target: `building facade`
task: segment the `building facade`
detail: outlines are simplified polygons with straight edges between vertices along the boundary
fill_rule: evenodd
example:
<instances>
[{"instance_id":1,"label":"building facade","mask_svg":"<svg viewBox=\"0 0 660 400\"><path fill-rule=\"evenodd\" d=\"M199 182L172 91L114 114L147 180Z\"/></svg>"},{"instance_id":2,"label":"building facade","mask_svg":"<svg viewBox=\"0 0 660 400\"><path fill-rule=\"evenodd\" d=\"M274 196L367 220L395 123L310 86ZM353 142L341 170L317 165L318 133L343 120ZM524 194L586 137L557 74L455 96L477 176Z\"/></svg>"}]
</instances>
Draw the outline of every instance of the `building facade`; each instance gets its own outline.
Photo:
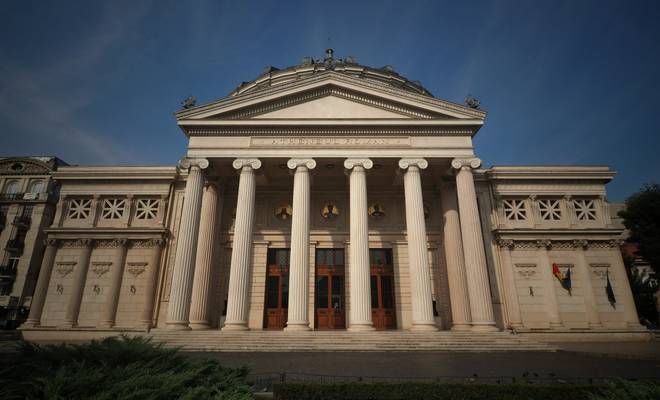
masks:
<instances>
[{"instance_id":1,"label":"building facade","mask_svg":"<svg viewBox=\"0 0 660 400\"><path fill-rule=\"evenodd\" d=\"M198 106L189 101L175 116L188 141L187 155L176 167L99 167L65 166L52 173L61 190L52 224L44 230L46 245L30 311L22 332L28 337L72 337L81 332L103 333L123 331L208 329L239 330L437 330L542 332L548 334L625 334L641 332L619 249L621 230L610 221L605 186L615 175L609 168L580 166L483 168L471 141L485 122L485 111L435 98L418 83L402 77L390 67L377 69L359 65L351 58L336 60L330 50L324 60L305 59L300 65L280 70L270 67L253 82L243 83L224 99Z\"/></svg>"}]
</instances>

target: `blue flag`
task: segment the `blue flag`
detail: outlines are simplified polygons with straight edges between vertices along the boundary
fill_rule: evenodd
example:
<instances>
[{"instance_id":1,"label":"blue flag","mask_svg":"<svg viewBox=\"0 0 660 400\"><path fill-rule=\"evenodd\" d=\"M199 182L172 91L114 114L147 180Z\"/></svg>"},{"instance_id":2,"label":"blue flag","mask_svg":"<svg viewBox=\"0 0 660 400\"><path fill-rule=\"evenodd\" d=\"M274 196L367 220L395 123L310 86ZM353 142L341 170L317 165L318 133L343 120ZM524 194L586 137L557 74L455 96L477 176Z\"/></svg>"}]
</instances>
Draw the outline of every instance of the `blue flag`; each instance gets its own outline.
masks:
<instances>
[{"instance_id":1,"label":"blue flag","mask_svg":"<svg viewBox=\"0 0 660 400\"><path fill-rule=\"evenodd\" d=\"M609 279L609 269L606 273L607 284L606 285L606 291L608 299L608 300L612 306L613 307L615 307L616 301L615 295L613 289L613 288Z\"/></svg>"}]
</instances>

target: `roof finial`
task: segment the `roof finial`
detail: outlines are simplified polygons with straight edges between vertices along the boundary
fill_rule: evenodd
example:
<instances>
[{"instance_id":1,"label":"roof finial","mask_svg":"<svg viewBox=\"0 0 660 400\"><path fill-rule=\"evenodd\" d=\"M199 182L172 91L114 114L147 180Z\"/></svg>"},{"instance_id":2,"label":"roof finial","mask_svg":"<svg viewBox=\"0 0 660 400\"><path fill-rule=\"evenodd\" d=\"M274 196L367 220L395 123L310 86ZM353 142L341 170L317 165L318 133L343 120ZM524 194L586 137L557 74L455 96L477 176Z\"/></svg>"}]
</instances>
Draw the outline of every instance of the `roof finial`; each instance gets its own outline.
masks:
<instances>
[{"instance_id":1,"label":"roof finial","mask_svg":"<svg viewBox=\"0 0 660 400\"><path fill-rule=\"evenodd\" d=\"M327 50L326 48L326 55L325 60L333 59L333 54L334 50L332 48L328 48Z\"/></svg>"}]
</instances>

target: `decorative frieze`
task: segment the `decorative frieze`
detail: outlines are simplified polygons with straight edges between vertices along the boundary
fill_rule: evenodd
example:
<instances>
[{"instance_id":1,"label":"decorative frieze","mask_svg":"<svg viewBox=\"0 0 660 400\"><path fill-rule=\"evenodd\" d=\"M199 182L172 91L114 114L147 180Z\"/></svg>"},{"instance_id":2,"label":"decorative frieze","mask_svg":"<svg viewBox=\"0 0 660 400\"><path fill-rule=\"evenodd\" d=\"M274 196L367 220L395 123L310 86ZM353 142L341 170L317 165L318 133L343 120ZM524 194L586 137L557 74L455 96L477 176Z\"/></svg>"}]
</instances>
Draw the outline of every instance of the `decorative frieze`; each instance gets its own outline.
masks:
<instances>
[{"instance_id":1,"label":"decorative frieze","mask_svg":"<svg viewBox=\"0 0 660 400\"><path fill-rule=\"evenodd\" d=\"M531 250L539 248L543 248L557 250L572 250L592 248L613 248L620 247L623 241L615 240L589 240L585 239L565 240L546 239L530 240L526 239L522 240L514 239L506 239L498 238L495 243L502 248L508 248L511 250Z\"/></svg>"},{"instance_id":2,"label":"decorative frieze","mask_svg":"<svg viewBox=\"0 0 660 400\"><path fill-rule=\"evenodd\" d=\"M324 148L331 147L335 148L338 147L343 148L366 147L370 148L379 147L409 147L411 144L409 137L386 138L380 137L344 137L330 136L324 137L302 136L290 137L292 136L284 136L280 137L268 137L270 138L255 137L251 138L250 147L284 147L288 148L295 147L319 147Z\"/></svg>"}]
</instances>

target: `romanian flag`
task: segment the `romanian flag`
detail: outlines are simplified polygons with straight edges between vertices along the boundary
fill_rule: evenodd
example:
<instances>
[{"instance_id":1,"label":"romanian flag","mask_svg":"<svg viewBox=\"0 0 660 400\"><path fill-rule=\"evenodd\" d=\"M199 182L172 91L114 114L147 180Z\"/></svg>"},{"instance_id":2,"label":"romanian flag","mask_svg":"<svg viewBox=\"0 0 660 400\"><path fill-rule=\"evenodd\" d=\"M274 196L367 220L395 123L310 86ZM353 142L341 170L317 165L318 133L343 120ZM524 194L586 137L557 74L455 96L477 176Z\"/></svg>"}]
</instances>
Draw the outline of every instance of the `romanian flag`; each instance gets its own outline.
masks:
<instances>
[{"instance_id":1,"label":"romanian flag","mask_svg":"<svg viewBox=\"0 0 660 400\"><path fill-rule=\"evenodd\" d=\"M557 278L563 288L569 292L569 295L571 295L571 271L568 267L566 275L563 274L556 263L552 263L552 269L553 275Z\"/></svg>"}]
</instances>

